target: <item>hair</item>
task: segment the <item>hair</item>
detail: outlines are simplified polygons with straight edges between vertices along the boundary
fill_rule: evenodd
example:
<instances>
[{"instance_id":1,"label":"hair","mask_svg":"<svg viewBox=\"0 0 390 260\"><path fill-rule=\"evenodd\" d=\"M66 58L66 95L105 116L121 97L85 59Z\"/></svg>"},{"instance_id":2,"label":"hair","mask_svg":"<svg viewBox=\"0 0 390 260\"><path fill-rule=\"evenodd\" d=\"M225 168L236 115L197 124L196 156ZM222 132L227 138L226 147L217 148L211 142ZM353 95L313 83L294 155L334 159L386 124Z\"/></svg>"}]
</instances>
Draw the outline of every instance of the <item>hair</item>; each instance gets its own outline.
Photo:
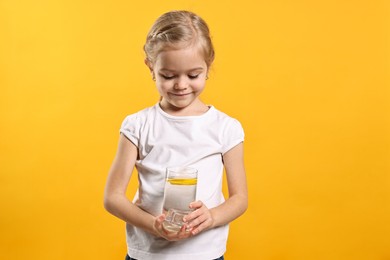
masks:
<instances>
[{"instance_id":1,"label":"hair","mask_svg":"<svg viewBox=\"0 0 390 260\"><path fill-rule=\"evenodd\" d=\"M169 49L177 49L194 45L199 44L203 51L205 61L208 67L210 67L214 59L215 55L214 48L211 39L209 28L206 22L200 17L194 13L182 10L184 11L170 11L160 16L155 22L148 33L144 47L144 51L146 55L146 61L150 64L154 64L159 53L162 51Z\"/></svg>"}]
</instances>

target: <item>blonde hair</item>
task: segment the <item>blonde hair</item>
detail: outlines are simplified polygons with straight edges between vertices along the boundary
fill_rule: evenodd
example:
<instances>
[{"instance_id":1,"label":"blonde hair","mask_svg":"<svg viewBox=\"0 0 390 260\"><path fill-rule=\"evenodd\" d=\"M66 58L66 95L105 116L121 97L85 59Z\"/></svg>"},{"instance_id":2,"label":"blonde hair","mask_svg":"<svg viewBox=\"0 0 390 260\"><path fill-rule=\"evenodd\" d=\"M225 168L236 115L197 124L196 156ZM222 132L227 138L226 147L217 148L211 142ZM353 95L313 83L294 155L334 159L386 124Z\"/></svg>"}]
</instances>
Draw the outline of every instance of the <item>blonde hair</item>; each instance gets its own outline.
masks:
<instances>
[{"instance_id":1,"label":"blonde hair","mask_svg":"<svg viewBox=\"0 0 390 260\"><path fill-rule=\"evenodd\" d=\"M160 16L155 22L148 33L144 47L144 49L146 56L146 61L151 64L154 64L159 53L164 50L169 49L176 49L194 45L195 44L199 44L203 51L205 62L209 68L214 60L215 54L208 26L206 22L200 17L194 13L187 11L170 11Z\"/></svg>"}]
</instances>

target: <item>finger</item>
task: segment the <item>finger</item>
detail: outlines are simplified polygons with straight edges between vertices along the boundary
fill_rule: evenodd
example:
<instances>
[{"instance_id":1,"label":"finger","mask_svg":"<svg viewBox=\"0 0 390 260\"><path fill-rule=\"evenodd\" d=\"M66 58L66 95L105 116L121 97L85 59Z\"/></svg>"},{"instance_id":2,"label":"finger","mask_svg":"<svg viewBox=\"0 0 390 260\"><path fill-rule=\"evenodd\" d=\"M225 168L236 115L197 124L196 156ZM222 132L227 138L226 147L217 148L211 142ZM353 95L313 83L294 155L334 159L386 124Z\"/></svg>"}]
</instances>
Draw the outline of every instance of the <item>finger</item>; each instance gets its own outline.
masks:
<instances>
[{"instance_id":1,"label":"finger","mask_svg":"<svg viewBox=\"0 0 390 260\"><path fill-rule=\"evenodd\" d=\"M180 229L180 230L176 232L168 231L164 230L167 232L164 234L164 238L170 241L176 241L188 238L188 237L192 236L192 235L189 230L187 230L185 225L183 225Z\"/></svg>"},{"instance_id":2,"label":"finger","mask_svg":"<svg viewBox=\"0 0 390 260\"><path fill-rule=\"evenodd\" d=\"M209 227L211 226L211 218L209 218L207 219L199 224L199 225L194 227L191 231L192 236L193 235L196 235L203 231L204 230L205 230Z\"/></svg>"},{"instance_id":3,"label":"finger","mask_svg":"<svg viewBox=\"0 0 390 260\"><path fill-rule=\"evenodd\" d=\"M159 227L163 225L162 224L165 219L165 215L161 215L157 217L155 223L154 221L155 227Z\"/></svg>"},{"instance_id":4,"label":"finger","mask_svg":"<svg viewBox=\"0 0 390 260\"><path fill-rule=\"evenodd\" d=\"M180 230L177 234L180 239L182 239L190 237L192 235L190 231L191 231L186 224L182 226Z\"/></svg>"},{"instance_id":5,"label":"finger","mask_svg":"<svg viewBox=\"0 0 390 260\"><path fill-rule=\"evenodd\" d=\"M197 201L190 203L189 207L192 209L202 208L201 207L203 206L203 202L199 200Z\"/></svg>"},{"instance_id":6,"label":"finger","mask_svg":"<svg viewBox=\"0 0 390 260\"><path fill-rule=\"evenodd\" d=\"M165 230L163 226L163 223L165 219L165 215L163 214L155 218L154 225L155 233L156 231L157 235L164 237L167 232Z\"/></svg>"},{"instance_id":7,"label":"finger","mask_svg":"<svg viewBox=\"0 0 390 260\"><path fill-rule=\"evenodd\" d=\"M192 229L193 228L198 226L204 222L208 220L207 219L211 218L211 217L207 212L205 213L196 212L198 213L192 217L194 218L188 220L189 223L187 224L188 228Z\"/></svg>"},{"instance_id":8,"label":"finger","mask_svg":"<svg viewBox=\"0 0 390 260\"><path fill-rule=\"evenodd\" d=\"M190 222L195 219L204 214L207 214L208 209L207 208L202 206L202 207L195 210L184 217L183 216L183 221L186 222Z\"/></svg>"}]
</instances>

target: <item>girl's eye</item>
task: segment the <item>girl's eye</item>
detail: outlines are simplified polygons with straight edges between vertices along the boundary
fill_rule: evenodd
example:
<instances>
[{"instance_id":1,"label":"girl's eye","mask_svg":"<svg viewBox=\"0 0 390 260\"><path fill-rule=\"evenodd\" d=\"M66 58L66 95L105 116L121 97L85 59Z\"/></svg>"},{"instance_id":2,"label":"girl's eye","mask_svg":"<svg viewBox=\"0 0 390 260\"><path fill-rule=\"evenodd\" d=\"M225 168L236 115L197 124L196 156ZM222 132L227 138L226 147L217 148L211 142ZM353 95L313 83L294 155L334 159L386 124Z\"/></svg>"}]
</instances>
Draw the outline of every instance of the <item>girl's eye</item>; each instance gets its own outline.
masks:
<instances>
[{"instance_id":1,"label":"girl's eye","mask_svg":"<svg viewBox=\"0 0 390 260\"><path fill-rule=\"evenodd\" d=\"M170 76L162 75L160 76L162 77L166 80L170 80L174 78L174 76Z\"/></svg>"},{"instance_id":2,"label":"girl's eye","mask_svg":"<svg viewBox=\"0 0 390 260\"><path fill-rule=\"evenodd\" d=\"M197 75L189 75L187 76L191 79L195 79L198 78L199 74Z\"/></svg>"}]
</instances>

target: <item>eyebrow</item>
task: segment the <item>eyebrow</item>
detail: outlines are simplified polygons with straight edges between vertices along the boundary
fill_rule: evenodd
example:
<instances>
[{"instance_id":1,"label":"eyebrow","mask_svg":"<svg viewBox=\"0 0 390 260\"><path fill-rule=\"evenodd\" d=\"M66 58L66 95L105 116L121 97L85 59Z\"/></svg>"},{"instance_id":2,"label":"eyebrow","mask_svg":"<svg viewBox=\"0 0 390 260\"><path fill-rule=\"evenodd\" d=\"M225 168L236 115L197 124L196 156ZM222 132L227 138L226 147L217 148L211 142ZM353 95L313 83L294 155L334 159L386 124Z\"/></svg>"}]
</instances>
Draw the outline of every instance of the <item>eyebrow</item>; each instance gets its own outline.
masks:
<instances>
[{"instance_id":1,"label":"eyebrow","mask_svg":"<svg viewBox=\"0 0 390 260\"><path fill-rule=\"evenodd\" d=\"M202 71L205 69L202 67L197 67L195 68L190 69L186 72L200 71ZM177 71L166 68L162 68L158 71L174 72L175 72Z\"/></svg>"}]
</instances>

